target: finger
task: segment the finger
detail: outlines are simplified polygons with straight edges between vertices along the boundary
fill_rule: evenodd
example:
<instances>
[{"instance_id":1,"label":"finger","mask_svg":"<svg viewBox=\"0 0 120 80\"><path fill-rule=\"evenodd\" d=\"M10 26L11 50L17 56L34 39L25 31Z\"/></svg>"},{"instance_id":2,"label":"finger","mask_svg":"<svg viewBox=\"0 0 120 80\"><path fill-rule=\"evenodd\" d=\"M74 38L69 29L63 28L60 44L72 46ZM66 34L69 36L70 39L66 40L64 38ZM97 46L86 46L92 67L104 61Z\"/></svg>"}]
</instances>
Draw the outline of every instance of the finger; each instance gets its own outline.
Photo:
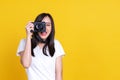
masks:
<instances>
[{"instance_id":1,"label":"finger","mask_svg":"<svg viewBox=\"0 0 120 80\"><path fill-rule=\"evenodd\" d=\"M27 30L33 28L33 26L31 25L27 25L26 28Z\"/></svg>"},{"instance_id":2,"label":"finger","mask_svg":"<svg viewBox=\"0 0 120 80\"><path fill-rule=\"evenodd\" d=\"M28 26L32 25L34 24L30 21L25 25Z\"/></svg>"},{"instance_id":3,"label":"finger","mask_svg":"<svg viewBox=\"0 0 120 80\"><path fill-rule=\"evenodd\" d=\"M29 26L27 27L33 28L35 26L31 23L27 25Z\"/></svg>"}]
</instances>

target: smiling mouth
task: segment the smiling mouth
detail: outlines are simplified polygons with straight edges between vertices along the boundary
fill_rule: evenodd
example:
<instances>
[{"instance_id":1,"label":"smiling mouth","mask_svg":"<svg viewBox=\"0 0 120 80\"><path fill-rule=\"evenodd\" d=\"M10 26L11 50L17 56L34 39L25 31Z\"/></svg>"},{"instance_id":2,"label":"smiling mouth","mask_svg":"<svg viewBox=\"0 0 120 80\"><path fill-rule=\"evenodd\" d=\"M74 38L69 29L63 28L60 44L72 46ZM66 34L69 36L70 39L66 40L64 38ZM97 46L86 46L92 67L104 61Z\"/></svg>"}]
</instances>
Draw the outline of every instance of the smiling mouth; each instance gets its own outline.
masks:
<instances>
[{"instance_id":1,"label":"smiling mouth","mask_svg":"<svg viewBox=\"0 0 120 80\"><path fill-rule=\"evenodd\" d=\"M41 32L42 37L43 36L46 36L47 32Z\"/></svg>"}]
</instances>

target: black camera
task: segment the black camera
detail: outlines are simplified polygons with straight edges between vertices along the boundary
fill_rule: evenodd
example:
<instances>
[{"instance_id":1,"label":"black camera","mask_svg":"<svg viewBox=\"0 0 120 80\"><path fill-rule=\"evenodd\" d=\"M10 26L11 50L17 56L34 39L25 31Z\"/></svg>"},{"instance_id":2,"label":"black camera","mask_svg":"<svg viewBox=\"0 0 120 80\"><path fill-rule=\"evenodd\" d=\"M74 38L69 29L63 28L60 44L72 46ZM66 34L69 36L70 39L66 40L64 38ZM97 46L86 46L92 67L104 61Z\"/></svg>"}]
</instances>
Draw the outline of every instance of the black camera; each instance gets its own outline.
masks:
<instances>
[{"instance_id":1,"label":"black camera","mask_svg":"<svg viewBox=\"0 0 120 80\"><path fill-rule=\"evenodd\" d=\"M46 23L44 22L33 22L34 26L34 31L30 31L33 32L46 32Z\"/></svg>"}]
</instances>

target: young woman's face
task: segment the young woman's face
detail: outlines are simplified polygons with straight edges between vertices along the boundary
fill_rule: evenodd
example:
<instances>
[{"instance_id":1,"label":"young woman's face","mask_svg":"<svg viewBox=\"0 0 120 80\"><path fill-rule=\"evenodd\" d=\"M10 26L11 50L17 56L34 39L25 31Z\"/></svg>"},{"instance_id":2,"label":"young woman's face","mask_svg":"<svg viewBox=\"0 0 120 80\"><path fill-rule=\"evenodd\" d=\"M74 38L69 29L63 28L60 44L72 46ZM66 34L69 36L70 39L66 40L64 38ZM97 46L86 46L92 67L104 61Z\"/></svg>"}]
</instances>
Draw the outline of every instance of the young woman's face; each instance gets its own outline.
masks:
<instances>
[{"instance_id":1,"label":"young woman's face","mask_svg":"<svg viewBox=\"0 0 120 80\"><path fill-rule=\"evenodd\" d=\"M41 32L43 33L40 32L38 33L40 37L44 40L47 39L47 38L50 34L51 33L51 29L52 27L50 18L47 16L43 18L42 22L45 22L46 24L46 32Z\"/></svg>"}]
</instances>

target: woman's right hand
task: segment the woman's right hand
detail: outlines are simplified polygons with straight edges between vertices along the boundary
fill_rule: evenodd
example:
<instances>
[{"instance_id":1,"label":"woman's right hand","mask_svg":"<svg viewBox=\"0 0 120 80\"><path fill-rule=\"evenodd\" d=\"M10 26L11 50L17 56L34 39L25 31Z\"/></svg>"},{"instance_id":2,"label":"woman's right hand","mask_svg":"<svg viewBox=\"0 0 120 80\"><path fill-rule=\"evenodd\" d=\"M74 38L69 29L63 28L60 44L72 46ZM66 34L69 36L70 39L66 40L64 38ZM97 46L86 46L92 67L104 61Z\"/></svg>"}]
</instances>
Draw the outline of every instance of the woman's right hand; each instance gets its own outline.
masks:
<instances>
[{"instance_id":1,"label":"woman's right hand","mask_svg":"<svg viewBox=\"0 0 120 80\"><path fill-rule=\"evenodd\" d=\"M31 53L31 37L33 33L32 34L31 30L34 30L34 26L32 22L28 22L25 28L26 30L26 39L24 51L23 51L19 54L21 54L21 59L20 57L21 61L20 59L22 66L23 64L23 67L27 69L28 68L30 67L31 61L32 60Z\"/></svg>"},{"instance_id":2,"label":"woman's right hand","mask_svg":"<svg viewBox=\"0 0 120 80\"><path fill-rule=\"evenodd\" d=\"M28 22L25 28L26 28L26 33L27 37L31 37L33 33L32 34L31 30L34 30L34 26L32 22Z\"/></svg>"}]
</instances>

